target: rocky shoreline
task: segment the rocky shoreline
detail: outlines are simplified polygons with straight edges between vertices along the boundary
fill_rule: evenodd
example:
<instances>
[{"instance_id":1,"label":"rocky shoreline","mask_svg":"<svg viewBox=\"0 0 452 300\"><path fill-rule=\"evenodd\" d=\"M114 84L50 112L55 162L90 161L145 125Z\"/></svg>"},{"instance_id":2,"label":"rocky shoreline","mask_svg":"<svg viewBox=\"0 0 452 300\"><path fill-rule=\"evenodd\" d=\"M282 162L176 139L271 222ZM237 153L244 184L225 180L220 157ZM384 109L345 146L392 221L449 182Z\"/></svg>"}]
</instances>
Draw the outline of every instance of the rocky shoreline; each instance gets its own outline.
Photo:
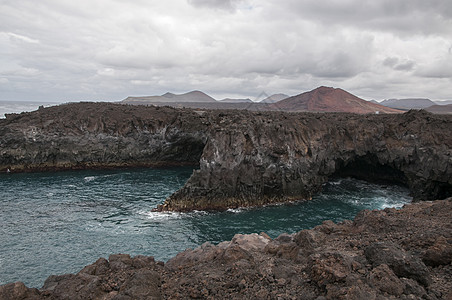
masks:
<instances>
[{"instance_id":1,"label":"rocky shoreline","mask_svg":"<svg viewBox=\"0 0 452 300\"><path fill-rule=\"evenodd\" d=\"M423 111L410 111L404 114L381 115L363 115L344 113L311 113L257 112L233 110L202 111L198 110L124 105L108 103L77 103L45 108L29 113L7 115L6 119L0 120L0 172L13 172L120 167L182 165L187 164L199 166L184 187L168 198L157 210L164 211L215 210L283 202L311 198L330 177L337 176L351 176L370 181L383 181L396 182L408 186L415 200L443 199L452 196L452 115L436 115Z\"/></svg>"},{"instance_id":2,"label":"rocky shoreline","mask_svg":"<svg viewBox=\"0 0 452 300\"><path fill-rule=\"evenodd\" d=\"M452 197L445 200L427 201L410 204L401 209L363 210L351 221L346 221L336 224L328 220L310 230L304 230L294 234L283 234L273 240L265 234L236 235L232 240L215 245L206 243L195 249L188 249L165 263L156 261L151 257L140 256L134 257L124 254L111 255L108 259L101 258L77 273L49 277L41 289L29 288L19 282L0 286L0 299L318 299L452 299Z\"/></svg>"}]
</instances>

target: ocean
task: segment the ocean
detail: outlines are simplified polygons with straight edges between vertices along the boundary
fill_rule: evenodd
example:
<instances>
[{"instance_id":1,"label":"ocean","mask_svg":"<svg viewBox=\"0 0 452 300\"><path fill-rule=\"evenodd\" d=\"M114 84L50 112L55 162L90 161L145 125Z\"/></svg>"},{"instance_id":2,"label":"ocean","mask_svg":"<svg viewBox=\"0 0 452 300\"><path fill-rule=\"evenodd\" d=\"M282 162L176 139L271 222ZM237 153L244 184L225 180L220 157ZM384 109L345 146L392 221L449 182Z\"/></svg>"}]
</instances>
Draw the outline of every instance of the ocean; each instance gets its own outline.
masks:
<instances>
[{"instance_id":1,"label":"ocean","mask_svg":"<svg viewBox=\"0 0 452 300\"><path fill-rule=\"evenodd\" d=\"M217 243L230 239L237 233L247 234L265 232L274 238L283 233L292 233L318 225L327 220L340 221L353 218L361 209L382 209L388 207L400 207L411 201L408 190L404 187L388 185L378 185L349 178L334 179L323 186L323 190L310 201L256 208L236 209L220 212L162 213L151 211L173 192L182 187L194 170L189 167L178 168L69 171L60 172L0 174L1 207L0 216L0 284L22 280L28 287L41 287L48 276L54 274L74 273L101 257L108 258L109 254L120 253L154 256L158 260L165 261L188 248L194 248L206 242Z\"/></svg>"},{"instance_id":2,"label":"ocean","mask_svg":"<svg viewBox=\"0 0 452 300\"><path fill-rule=\"evenodd\" d=\"M34 101L0 101L0 119L5 117L5 113L15 113L28 112L36 110L41 106L48 107L48 106L52 106L60 104L61 103L56 102Z\"/></svg>"}]
</instances>

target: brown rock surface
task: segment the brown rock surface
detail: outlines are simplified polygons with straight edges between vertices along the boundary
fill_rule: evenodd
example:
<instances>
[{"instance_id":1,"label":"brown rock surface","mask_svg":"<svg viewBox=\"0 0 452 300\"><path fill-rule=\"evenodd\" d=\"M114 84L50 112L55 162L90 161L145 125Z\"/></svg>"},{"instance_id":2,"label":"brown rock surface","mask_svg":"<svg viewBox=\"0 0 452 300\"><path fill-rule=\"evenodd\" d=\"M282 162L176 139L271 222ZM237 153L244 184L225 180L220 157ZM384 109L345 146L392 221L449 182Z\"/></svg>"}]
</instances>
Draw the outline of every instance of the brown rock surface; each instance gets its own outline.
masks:
<instances>
[{"instance_id":1,"label":"brown rock surface","mask_svg":"<svg viewBox=\"0 0 452 300\"><path fill-rule=\"evenodd\" d=\"M284 234L272 241L266 234L237 235L230 241L214 245L206 243L198 248L184 251L165 263L157 262L151 257L132 257L123 254L110 256L109 260L101 259L74 275L51 276L40 290L26 288L21 282L0 286L0 299L422 299L450 299L452 288L452 263L448 260L435 260L434 264L423 264L422 260L430 257L432 249L446 249L452 245L452 198L430 202L426 201L407 205L402 209L387 209L379 211L363 211L357 215L354 221L347 221L337 224L329 221L310 230L304 230L295 234Z\"/></svg>"}]
</instances>

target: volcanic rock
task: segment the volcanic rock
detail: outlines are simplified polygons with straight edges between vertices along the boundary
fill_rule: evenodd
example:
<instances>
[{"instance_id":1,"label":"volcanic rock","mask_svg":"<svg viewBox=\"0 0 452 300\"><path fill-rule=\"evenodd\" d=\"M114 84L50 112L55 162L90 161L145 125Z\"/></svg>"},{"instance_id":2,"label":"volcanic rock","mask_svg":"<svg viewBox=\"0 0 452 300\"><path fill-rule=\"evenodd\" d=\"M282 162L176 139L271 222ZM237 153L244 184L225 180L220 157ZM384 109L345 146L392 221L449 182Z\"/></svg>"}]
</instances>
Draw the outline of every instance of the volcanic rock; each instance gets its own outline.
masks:
<instances>
[{"instance_id":1,"label":"volcanic rock","mask_svg":"<svg viewBox=\"0 0 452 300\"><path fill-rule=\"evenodd\" d=\"M411 111L402 115L387 115L319 114L307 113L297 114L270 112L265 113L237 112L211 112L210 119L209 137L200 160L200 169L195 171L184 187L168 198L159 210L219 210L244 206L256 206L272 203L309 199L322 188L322 184L335 176L350 176L370 181L395 183L407 185L415 199L442 199L452 195L452 123L450 117L434 115L421 111Z\"/></svg>"},{"instance_id":2,"label":"volcanic rock","mask_svg":"<svg viewBox=\"0 0 452 300\"><path fill-rule=\"evenodd\" d=\"M158 209L179 211L198 210L214 210L309 199L333 176L349 176L371 181L379 181L407 185L415 199L442 199L452 196L452 117L447 115L434 115L424 111L410 111L404 114L364 115L337 113L320 114L316 113L255 112L245 111L199 111L166 107L135 106L106 103L79 103L46 108L30 113L9 115L0 121L0 171L8 172L125 167L152 167L176 165L199 165L184 187L168 198Z\"/></svg>"}]
</instances>

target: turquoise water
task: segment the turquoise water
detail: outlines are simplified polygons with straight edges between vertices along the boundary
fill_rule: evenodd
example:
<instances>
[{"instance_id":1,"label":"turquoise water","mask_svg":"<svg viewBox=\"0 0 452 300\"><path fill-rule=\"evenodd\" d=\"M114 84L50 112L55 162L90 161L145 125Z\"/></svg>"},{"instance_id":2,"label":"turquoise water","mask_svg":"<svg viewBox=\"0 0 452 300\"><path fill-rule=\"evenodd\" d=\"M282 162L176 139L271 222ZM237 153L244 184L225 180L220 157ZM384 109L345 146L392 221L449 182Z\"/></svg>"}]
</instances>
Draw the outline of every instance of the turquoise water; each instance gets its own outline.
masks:
<instances>
[{"instance_id":1,"label":"turquoise water","mask_svg":"<svg viewBox=\"0 0 452 300\"><path fill-rule=\"evenodd\" d=\"M291 233L318 225L328 218L336 222L353 218L358 211L364 209L379 209L387 207L400 207L411 200L407 189L396 186L382 186L351 179L341 179L325 184L323 191L311 201L252 209L240 209L217 213L196 212L190 213L162 213L150 212L154 207L183 185L192 172L191 168L113 170L107 171L83 171L25 174L0 174L1 203L0 220L0 284L17 281L22 281L30 287L40 287L49 275L77 272L86 265L114 253L128 253L132 255L152 255L158 260L166 261L180 251L198 246L207 241L215 243L230 239L237 233L267 232L273 238L284 232Z\"/></svg>"}]
</instances>

